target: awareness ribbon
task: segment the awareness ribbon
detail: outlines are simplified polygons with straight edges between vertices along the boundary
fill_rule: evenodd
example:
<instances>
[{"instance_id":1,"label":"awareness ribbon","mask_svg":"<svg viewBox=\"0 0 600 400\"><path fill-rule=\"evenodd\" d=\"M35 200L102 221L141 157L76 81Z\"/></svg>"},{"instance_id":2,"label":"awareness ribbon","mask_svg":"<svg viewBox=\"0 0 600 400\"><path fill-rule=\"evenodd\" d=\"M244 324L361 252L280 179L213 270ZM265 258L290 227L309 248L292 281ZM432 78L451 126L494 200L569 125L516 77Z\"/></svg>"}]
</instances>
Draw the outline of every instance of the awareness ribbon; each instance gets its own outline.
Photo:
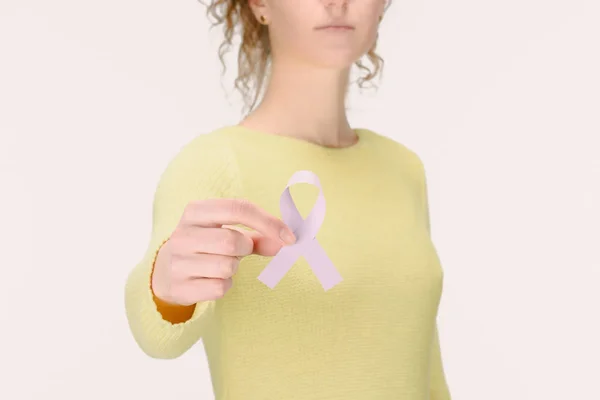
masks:
<instances>
[{"instance_id":1,"label":"awareness ribbon","mask_svg":"<svg viewBox=\"0 0 600 400\"><path fill-rule=\"evenodd\" d=\"M282 247L257 278L272 290L291 268L301 254L305 258L324 289L326 291L341 282L342 278L315 237L325 218L325 200L318 177L312 171L302 170L294 173L288 182L280 198L280 209L283 221L290 227L296 237L296 243ZM319 187L319 194L313 208L305 220L301 216L290 193L289 187L297 183L307 183Z\"/></svg>"}]
</instances>

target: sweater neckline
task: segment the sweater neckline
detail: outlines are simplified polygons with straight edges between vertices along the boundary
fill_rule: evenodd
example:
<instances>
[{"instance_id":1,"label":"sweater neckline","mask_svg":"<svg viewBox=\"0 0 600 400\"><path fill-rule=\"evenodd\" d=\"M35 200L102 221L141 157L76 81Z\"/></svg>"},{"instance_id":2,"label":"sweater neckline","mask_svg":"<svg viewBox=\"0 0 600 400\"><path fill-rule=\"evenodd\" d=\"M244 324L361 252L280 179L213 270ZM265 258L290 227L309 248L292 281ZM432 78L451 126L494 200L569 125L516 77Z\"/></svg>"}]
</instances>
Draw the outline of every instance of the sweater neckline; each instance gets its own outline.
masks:
<instances>
[{"instance_id":1,"label":"sweater neckline","mask_svg":"<svg viewBox=\"0 0 600 400\"><path fill-rule=\"evenodd\" d=\"M359 150L365 146L368 140L367 136L369 131L363 128L354 128L352 129L359 139L353 145L342 147L332 147L320 144L296 137L262 131L239 125L232 125L227 127L228 131L238 132L241 134L251 135L257 138L264 139L270 139L278 143L290 145L297 147L329 153L352 153Z\"/></svg>"}]
</instances>

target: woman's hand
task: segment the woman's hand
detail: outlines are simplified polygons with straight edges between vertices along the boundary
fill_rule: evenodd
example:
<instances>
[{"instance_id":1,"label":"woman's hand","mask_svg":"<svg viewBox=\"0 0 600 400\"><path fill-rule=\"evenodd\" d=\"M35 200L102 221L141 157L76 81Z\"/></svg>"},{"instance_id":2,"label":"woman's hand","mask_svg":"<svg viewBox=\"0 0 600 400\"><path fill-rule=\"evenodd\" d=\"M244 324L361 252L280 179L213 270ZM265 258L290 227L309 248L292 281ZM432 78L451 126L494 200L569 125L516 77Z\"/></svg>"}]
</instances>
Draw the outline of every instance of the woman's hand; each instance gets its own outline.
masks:
<instances>
[{"instance_id":1,"label":"woman's hand","mask_svg":"<svg viewBox=\"0 0 600 400\"><path fill-rule=\"evenodd\" d=\"M251 202L240 199L210 199L190 202L187 206L178 225L169 239L161 248L157 256L152 276L152 292L159 301L172 306L191 306L198 302L222 298L232 285L232 276L236 273L241 259L245 256L252 254L271 256L275 255L283 245L295 243L294 235L284 222L268 213ZM251 232L231 225L240 224L255 230Z\"/></svg>"}]
</instances>

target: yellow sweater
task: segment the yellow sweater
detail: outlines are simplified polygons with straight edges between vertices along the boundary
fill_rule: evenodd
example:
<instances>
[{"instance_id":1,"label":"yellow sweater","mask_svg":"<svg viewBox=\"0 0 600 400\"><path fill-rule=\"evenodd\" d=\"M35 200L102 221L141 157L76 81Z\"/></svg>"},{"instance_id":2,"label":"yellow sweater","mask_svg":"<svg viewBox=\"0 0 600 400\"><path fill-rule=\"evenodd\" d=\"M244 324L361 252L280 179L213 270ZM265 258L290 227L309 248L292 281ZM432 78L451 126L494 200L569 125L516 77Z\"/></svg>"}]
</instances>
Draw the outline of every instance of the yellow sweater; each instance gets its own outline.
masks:
<instances>
[{"instance_id":1,"label":"yellow sweater","mask_svg":"<svg viewBox=\"0 0 600 400\"><path fill-rule=\"evenodd\" d=\"M425 170L419 157L404 145L366 129L356 129L359 142L348 148L329 148L298 139L259 132L238 126L229 126L196 137L184 146L168 165L160 178L154 198L152 235L144 257L130 274L126 286L125 302L128 319L134 338L145 353L154 358L177 358L202 338L206 350L216 400L450 400L443 368L436 319L443 286L443 271L430 234ZM191 319L183 323L171 324L162 318L153 300L150 285L150 277L156 253L178 223L185 205L192 200L214 197L246 198L278 217L280 196L292 174L299 170L310 170L319 177L326 203L326 214L316 238L344 280L326 292L304 258L300 257L275 288L271 289L256 279L272 257L253 255L243 258L230 290L221 300L198 303ZM289 188L298 209L305 219L320 191L315 185L297 184Z\"/></svg>"}]
</instances>

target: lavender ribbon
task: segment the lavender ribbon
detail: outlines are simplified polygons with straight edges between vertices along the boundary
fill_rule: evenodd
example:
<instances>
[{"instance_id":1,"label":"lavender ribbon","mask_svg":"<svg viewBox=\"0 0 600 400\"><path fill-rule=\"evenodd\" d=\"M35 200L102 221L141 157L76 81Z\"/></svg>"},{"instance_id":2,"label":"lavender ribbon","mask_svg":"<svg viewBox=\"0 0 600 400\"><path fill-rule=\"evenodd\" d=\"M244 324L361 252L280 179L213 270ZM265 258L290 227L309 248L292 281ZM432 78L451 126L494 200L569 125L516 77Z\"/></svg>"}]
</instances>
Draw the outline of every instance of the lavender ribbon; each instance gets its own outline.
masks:
<instances>
[{"instance_id":1,"label":"lavender ribbon","mask_svg":"<svg viewBox=\"0 0 600 400\"><path fill-rule=\"evenodd\" d=\"M301 254L305 258L324 289L326 291L341 282L342 278L315 237L325 218L325 200L318 177L311 171L304 170L295 172L289 180L280 198L280 208L283 220L290 228L296 236L296 243L282 247L257 278L272 290L291 268ZM289 187L297 183L307 183L319 187L319 194L313 208L305 220L301 216L290 193Z\"/></svg>"}]
</instances>

